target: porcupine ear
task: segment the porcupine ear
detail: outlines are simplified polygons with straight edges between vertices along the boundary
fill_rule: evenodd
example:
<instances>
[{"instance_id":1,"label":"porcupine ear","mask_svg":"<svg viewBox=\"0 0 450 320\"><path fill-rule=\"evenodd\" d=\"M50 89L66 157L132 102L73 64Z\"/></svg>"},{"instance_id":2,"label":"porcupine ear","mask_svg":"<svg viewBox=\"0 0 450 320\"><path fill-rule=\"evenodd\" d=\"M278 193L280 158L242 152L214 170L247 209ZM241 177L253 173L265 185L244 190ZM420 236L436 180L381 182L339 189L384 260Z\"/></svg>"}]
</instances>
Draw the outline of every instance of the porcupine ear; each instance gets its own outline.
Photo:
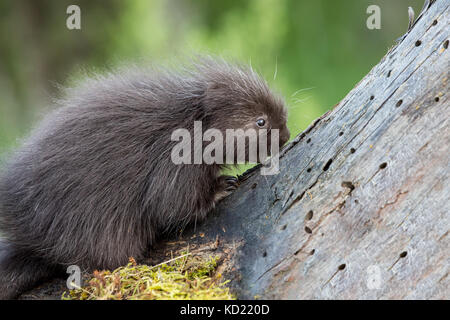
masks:
<instances>
[{"instance_id":1,"label":"porcupine ear","mask_svg":"<svg viewBox=\"0 0 450 320\"><path fill-rule=\"evenodd\" d=\"M205 109L211 106L218 107L222 107L227 105L233 98L230 94L229 87L225 84L215 81L208 84L206 88L203 101L205 104Z\"/></svg>"},{"instance_id":2,"label":"porcupine ear","mask_svg":"<svg viewBox=\"0 0 450 320\"><path fill-rule=\"evenodd\" d=\"M208 109L208 105L206 97L207 97L207 89L205 89L204 93L199 97L194 100L196 101L192 101L193 105L193 110L192 117L193 121L202 121L203 124L207 124L206 123L208 116L211 112L212 111Z\"/></svg>"},{"instance_id":3,"label":"porcupine ear","mask_svg":"<svg viewBox=\"0 0 450 320\"><path fill-rule=\"evenodd\" d=\"M205 116L210 113L211 113L213 108L218 105L221 104L221 99L223 88L217 83L208 83L205 87L204 92L202 98L198 100L199 105L198 109L203 111L203 115L201 116Z\"/></svg>"},{"instance_id":4,"label":"porcupine ear","mask_svg":"<svg viewBox=\"0 0 450 320\"><path fill-rule=\"evenodd\" d=\"M213 82L208 84L205 90L205 98L210 99L214 98L215 97L221 97L225 88L224 86L217 82Z\"/></svg>"}]
</instances>

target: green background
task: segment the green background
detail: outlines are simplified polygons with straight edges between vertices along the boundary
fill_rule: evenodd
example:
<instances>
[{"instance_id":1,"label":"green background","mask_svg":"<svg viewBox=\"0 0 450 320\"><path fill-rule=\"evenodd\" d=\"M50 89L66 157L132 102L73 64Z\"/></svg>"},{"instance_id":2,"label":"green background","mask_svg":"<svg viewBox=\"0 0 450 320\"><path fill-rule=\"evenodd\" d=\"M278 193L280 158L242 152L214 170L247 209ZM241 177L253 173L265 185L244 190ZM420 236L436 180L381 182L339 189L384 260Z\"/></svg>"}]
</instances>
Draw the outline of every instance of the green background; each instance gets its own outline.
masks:
<instances>
[{"instance_id":1,"label":"green background","mask_svg":"<svg viewBox=\"0 0 450 320\"><path fill-rule=\"evenodd\" d=\"M46 0L22 1L2 0L0 7L0 154L12 149L40 118L52 108L51 100L57 93L57 85L67 85L84 70L104 70L128 62L162 61L195 53L210 53L238 59L252 64L269 82L271 86L285 97L289 110L289 125L292 138L316 118L341 100L384 55L400 36L406 32L408 21L407 9L410 5L418 15L423 4L422 0L373 1L359 0L324 1L277 0L221 1L202 0L130 1L117 0L101 1L55 1ZM81 30L67 30L66 25L66 7L75 3L81 7ZM367 7L373 3L381 7L381 30L370 30L366 27Z\"/></svg>"}]
</instances>

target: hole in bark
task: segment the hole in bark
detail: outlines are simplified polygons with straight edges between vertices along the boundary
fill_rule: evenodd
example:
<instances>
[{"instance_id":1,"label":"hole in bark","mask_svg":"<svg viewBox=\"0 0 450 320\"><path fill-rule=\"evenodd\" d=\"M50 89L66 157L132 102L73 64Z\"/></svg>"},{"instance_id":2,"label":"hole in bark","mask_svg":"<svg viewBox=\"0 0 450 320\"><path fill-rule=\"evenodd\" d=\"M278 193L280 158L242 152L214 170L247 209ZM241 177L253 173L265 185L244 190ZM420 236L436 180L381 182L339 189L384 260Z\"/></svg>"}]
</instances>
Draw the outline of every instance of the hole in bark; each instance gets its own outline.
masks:
<instances>
[{"instance_id":1,"label":"hole in bark","mask_svg":"<svg viewBox=\"0 0 450 320\"><path fill-rule=\"evenodd\" d=\"M310 251L310 255L314 255L315 251L315 249L313 249Z\"/></svg>"},{"instance_id":2,"label":"hole in bark","mask_svg":"<svg viewBox=\"0 0 450 320\"><path fill-rule=\"evenodd\" d=\"M355 148L351 148L350 151L352 154L355 153L356 149Z\"/></svg>"},{"instance_id":3,"label":"hole in bark","mask_svg":"<svg viewBox=\"0 0 450 320\"><path fill-rule=\"evenodd\" d=\"M437 102L439 102L440 98L439 97L435 97L434 101Z\"/></svg>"},{"instance_id":4,"label":"hole in bark","mask_svg":"<svg viewBox=\"0 0 450 320\"><path fill-rule=\"evenodd\" d=\"M353 201L357 204L359 204L359 200L357 199L356 199Z\"/></svg>"},{"instance_id":5,"label":"hole in bark","mask_svg":"<svg viewBox=\"0 0 450 320\"><path fill-rule=\"evenodd\" d=\"M370 100L373 100L374 99L374 95L371 95L370 98Z\"/></svg>"},{"instance_id":6,"label":"hole in bark","mask_svg":"<svg viewBox=\"0 0 450 320\"><path fill-rule=\"evenodd\" d=\"M306 232L310 234L312 233L312 231L309 227L305 226L305 232Z\"/></svg>"},{"instance_id":7,"label":"hole in bark","mask_svg":"<svg viewBox=\"0 0 450 320\"><path fill-rule=\"evenodd\" d=\"M309 137L306 142L306 143L310 143L311 141L311 139Z\"/></svg>"},{"instance_id":8,"label":"hole in bark","mask_svg":"<svg viewBox=\"0 0 450 320\"><path fill-rule=\"evenodd\" d=\"M434 26L439 22L436 20L434 20L432 24L432 26Z\"/></svg>"},{"instance_id":9,"label":"hole in bark","mask_svg":"<svg viewBox=\"0 0 450 320\"><path fill-rule=\"evenodd\" d=\"M396 107L398 107L402 105L403 101L401 100L399 100L396 105Z\"/></svg>"},{"instance_id":10,"label":"hole in bark","mask_svg":"<svg viewBox=\"0 0 450 320\"><path fill-rule=\"evenodd\" d=\"M323 168L323 171L327 171L329 168L332 162L332 158L331 160L330 158Z\"/></svg>"},{"instance_id":11,"label":"hole in bark","mask_svg":"<svg viewBox=\"0 0 450 320\"><path fill-rule=\"evenodd\" d=\"M311 220L313 216L313 212L311 209L307 214L305 218L307 220Z\"/></svg>"},{"instance_id":12,"label":"hole in bark","mask_svg":"<svg viewBox=\"0 0 450 320\"><path fill-rule=\"evenodd\" d=\"M255 189L257 185L257 183L254 183L251 187L251 189Z\"/></svg>"},{"instance_id":13,"label":"hole in bark","mask_svg":"<svg viewBox=\"0 0 450 320\"><path fill-rule=\"evenodd\" d=\"M339 134L339 136L342 136L344 133L341 131Z\"/></svg>"},{"instance_id":14,"label":"hole in bark","mask_svg":"<svg viewBox=\"0 0 450 320\"><path fill-rule=\"evenodd\" d=\"M392 70L389 70L387 76L388 77L392 76L391 75Z\"/></svg>"},{"instance_id":15,"label":"hole in bark","mask_svg":"<svg viewBox=\"0 0 450 320\"><path fill-rule=\"evenodd\" d=\"M405 258L407 255L407 251L403 251L405 252L400 253L399 257L400 255L400 258Z\"/></svg>"},{"instance_id":16,"label":"hole in bark","mask_svg":"<svg viewBox=\"0 0 450 320\"><path fill-rule=\"evenodd\" d=\"M286 223L285 226L284 224L281 228L281 230L285 230L287 227Z\"/></svg>"},{"instance_id":17,"label":"hole in bark","mask_svg":"<svg viewBox=\"0 0 450 320\"><path fill-rule=\"evenodd\" d=\"M267 252L265 250L262 255L264 257L268 256L267 255Z\"/></svg>"},{"instance_id":18,"label":"hole in bark","mask_svg":"<svg viewBox=\"0 0 450 320\"><path fill-rule=\"evenodd\" d=\"M449 45L449 40L446 40L443 45L444 48L447 49Z\"/></svg>"},{"instance_id":19,"label":"hole in bark","mask_svg":"<svg viewBox=\"0 0 450 320\"><path fill-rule=\"evenodd\" d=\"M420 46L422 42L419 40L418 39L415 43L416 48L417 47Z\"/></svg>"},{"instance_id":20,"label":"hole in bark","mask_svg":"<svg viewBox=\"0 0 450 320\"><path fill-rule=\"evenodd\" d=\"M309 168L307 170L308 173L312 171L311 170L313 169Z\"/></svg>"},{"instance_id":21,"label":"hole in bark","mask_svg":"<svg viewBox=\"0 0 450 320\"><path fill-rule=\"evenodd\" d=\"M387 163L385 162L383 162L383 163L379 165L380 170L381 169L385 169L387 167Z\"/></svg>"},{"instance_id":22,"label":"hole in bark","mask_svg":"<svg viewBox=\"0 0 450 320\"><path fill-rule=\"evenodd\" d=\"M338 268L339 271L341 271L345 269L346 268L346 264L341 264Z\"/></svg>"},{"instance_id":23,"label":"hole in bark","mask_svg":"<svg viewBox=\"0 0 450 320\"><path fill-rule=\"evenodd\" d=\"M350 191L352 191L356 188L355 187L352 183L353 182L347 181L343 181L341 185L343 187L350 189Z\"/></svg>"}]
</instances>

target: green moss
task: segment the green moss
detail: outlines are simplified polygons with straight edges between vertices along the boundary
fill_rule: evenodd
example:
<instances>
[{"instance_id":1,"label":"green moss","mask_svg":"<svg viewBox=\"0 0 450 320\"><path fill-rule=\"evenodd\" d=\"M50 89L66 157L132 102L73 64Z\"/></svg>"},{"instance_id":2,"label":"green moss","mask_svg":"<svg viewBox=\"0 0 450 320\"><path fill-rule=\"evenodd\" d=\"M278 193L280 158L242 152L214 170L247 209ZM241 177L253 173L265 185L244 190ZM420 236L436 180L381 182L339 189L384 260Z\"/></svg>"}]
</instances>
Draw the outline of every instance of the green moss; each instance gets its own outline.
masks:
<instances>
[{"instance_id":1,"label":"green moss","mask_svg":"<svg viewBox=\"0 0 450 320\"><path fill-rule=\"evenodd\" d=\"M157 266L137 265L134 259L130 259L130 263L113 271L96 271L85 287L62 293L62 299L69 300L123 300L182 300L186 299L193 300L230 300L235 299L226 286L228 281L221 282L221 275L216 270L218 257L211 257L205 259L188 253Z\"/></svg>"}]
</instances>

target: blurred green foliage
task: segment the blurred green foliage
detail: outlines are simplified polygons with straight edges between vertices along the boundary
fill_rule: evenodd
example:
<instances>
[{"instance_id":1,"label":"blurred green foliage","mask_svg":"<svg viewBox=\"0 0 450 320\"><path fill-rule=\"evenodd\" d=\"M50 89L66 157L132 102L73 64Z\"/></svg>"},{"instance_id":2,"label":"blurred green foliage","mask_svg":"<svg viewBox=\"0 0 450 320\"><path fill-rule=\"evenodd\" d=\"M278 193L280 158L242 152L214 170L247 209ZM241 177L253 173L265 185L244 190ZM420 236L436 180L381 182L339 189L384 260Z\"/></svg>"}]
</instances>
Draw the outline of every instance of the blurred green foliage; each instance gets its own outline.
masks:
<instances>
[{"instance_id":1,"label":"blurred green foliage","mask_svg":"<svg viewBox=\"0 0 450 320\"><path fill-rule=\"evenodd\" d=\"M51 97L57 93L56 84L65 85L83 69L104 70L125 62L163 60L188 54L206 52L239 59L250 64L264 75L271 85L285 97L289 108L289 126L293 137L312 121L342 99L346 94L383 56L396 39L407 30L407 7L412 6L418 14L424 0L345 0L339 1L327 0L225 0L132 0L84 1L68 0L2 0L0 6L0 154L12 147L51 106ZM81 30L67 30L66 25L66 7L75 3L81 7ZM373 3L381 7L381 30L370 30L366 27L367 7Z\"/></svg>"}]
</instances>

